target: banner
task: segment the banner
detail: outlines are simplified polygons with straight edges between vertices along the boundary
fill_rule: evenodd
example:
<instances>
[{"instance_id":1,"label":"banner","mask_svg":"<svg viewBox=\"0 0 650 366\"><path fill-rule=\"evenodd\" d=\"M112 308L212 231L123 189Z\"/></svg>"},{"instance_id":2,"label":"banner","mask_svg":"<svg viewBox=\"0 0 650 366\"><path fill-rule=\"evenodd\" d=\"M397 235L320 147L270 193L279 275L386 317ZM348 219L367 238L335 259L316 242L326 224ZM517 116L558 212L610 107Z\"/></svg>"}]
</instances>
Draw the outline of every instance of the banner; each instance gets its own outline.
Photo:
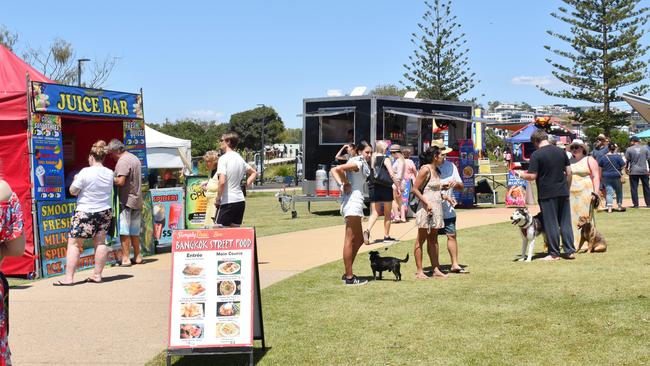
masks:
<instances>
[{"instance_id":1,"label":"banner","mask_svg":"<svg viewBox=\"0 0 650 366\"><path fill-rule=\"evenodd\" d=\"M203 184L208 182L208 176L192 176L190 177L186 177L185 184L185 212L186 228L191 229L198 229L203 228L207 207L207 198L203 189Z\"/></svg>"},{"instance_id":2,"label":"banner","mask_svg":"<svg viewBox=\"0 0 650 366\"><path fill-rule=\"evenodd\" d=\"M172 236L172 275L169 323L169 349L192 348L253 347L255 258L254 252L255 244L254 228L231 228L229 229L195 230L175 230Z\"/></svg>"},{"instance_id":3,"label":"banner","mask_svg":"<svg viewBox=\"0 0 650 366\"><path fill-rule=\"evenodd\" d=\"M458 202L462 207L471 207L474 205L475 191L475 164L476 156L474 149L473 141L470 139L466 140L458 140L459 148L459 155L458 166L460 175L463 182L464 188L460 195Z\"/></svg>"},{"instance_id":4,"label":"banner","mask_svg":"<svg viewBox=\"0 0 650 366\"><path fill-rule=\"evenodd\" d=\"M507 178L507 188L505 200L506 207L526 207L527 186L527 182L523 179L516 176L512 170L509 170Z\"/></svg>"},{"instance_id":5,"label":"banner","mask_svg":"<svg viewBox=\"0 0 650 366\"><path fill-rule=\"evenodd\" d=\"M65 267L67 250L68 236L71 225L71 220L76 208L76 200L73 199L54 202L37 202L37 222L39 234L40 255L41 259L42 273L43 277L48 277L63 274ZM83 244L83 251L80 256L80 259L77 265L77 270L83 270L94 266L94 247L92 239L86 239ZM109 253L108 263L113 261L115 257L112 249Z\"/></svg>"},{"instance_id":6,"label":"banner","mask_svg":"<svg viewBox=\"0 0 650 366\"><path fill-rule=\"evenodd\" d=\"M32 82L32 98L33 110L37 112L60 113L100 117L108 117L126 119L143 119L142 99L140 94L136 94L78 87L46 83Z\"/></svg>"},{"instance_id":7,"label":"banner","mask_svg":"<svg viewBox=\"0 0 650 366\"><path fill-rule=\"evenodd\" d=\"M33 179L35 191L35 199L39 201L52 200L60 200L65 197L65 186L63 166L62 140L61 121L59 116L44 114L33 114L31 118L31 126L32 124L31 136L32 142L34 175Z\"/></svg>"},{"instance_id":8,"label":"banner","mask_svg":"<svg viewBox=\"0 0 650 366\"><path fill-rule=\"evenodd\" d=\"M148 187L148 172L146 152L145 124L143 120L125 120L123 123L123 130L125 150L133 154L138 157L141 163L141 171L142 185Z\"/></svg>"},{"instance_id":9,"label":"banner","mask_svg":"<svg viewBox=\"0 0 650 366\"><path fill-rule=\"evenodd\" d=\"M151 190L153 205L153 214L154 236L159 245L169 245L172 241L172 234L173 230L184 229L183 198L184 190L179 187L174 188L164 188Z\"/></svg>"},{"instance_id":10,"label":"banner","mask_svg":"<svg viewBox=\"0 0 650 366\"><path fill-rule=\"evenodd\" d=\"M143 201L140 241L141 252L142 256L147 256L155 254L154 228L153 225L153 209L151 192L147 189L143 189L142 193L143 195Z\"/></svg>"}]
</instances>

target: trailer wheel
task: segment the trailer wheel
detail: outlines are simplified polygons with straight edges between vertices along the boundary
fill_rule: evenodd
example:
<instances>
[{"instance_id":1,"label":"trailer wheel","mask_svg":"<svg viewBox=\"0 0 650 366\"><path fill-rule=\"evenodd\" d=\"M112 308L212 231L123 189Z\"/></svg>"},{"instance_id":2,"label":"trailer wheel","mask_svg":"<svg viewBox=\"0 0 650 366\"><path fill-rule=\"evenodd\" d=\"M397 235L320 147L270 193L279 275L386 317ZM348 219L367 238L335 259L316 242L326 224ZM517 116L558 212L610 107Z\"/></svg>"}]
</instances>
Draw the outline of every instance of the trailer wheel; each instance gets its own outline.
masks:
<instances>
[{"instance_id":1,"label":"trailer wheel","mask_svg":"<svg viewBox=\"0 0 650 366\"><path fill-rule=\"evenodd\" d=\"M297 216L297 210L296 212L295 210L291 212L291 218L293 219L297 218L298 214Z\"/></svg>"}]
</instances>

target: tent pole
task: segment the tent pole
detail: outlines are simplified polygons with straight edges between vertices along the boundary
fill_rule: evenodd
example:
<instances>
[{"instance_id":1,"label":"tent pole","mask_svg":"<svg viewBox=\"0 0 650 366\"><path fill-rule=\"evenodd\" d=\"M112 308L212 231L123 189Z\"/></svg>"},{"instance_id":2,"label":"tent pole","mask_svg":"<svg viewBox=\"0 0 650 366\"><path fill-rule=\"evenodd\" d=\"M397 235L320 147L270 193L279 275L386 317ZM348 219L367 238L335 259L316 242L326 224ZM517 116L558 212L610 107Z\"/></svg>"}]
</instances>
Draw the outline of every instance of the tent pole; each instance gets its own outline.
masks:
<instances>
[{"instance_id":1,"label":"tent pole","mask_svg":"<svg viewBox=\"0 0 650 366\"><path fill-rule=\"evenodd\" d=\"M38 230L37 210L35 186L33 180L34 174L33 153L32 136L33 128L32 121L31 98L31 83L29 73L26 73L26 84L27 118L27 133L28 157L30 168L30 178L29 176L31 195L31 203L32 225L33 236L35 273L38 277L42 277L42 272L40 264L40 246ZM31 273L28 277L32 277Z\"/></svg>"}]
</instances>

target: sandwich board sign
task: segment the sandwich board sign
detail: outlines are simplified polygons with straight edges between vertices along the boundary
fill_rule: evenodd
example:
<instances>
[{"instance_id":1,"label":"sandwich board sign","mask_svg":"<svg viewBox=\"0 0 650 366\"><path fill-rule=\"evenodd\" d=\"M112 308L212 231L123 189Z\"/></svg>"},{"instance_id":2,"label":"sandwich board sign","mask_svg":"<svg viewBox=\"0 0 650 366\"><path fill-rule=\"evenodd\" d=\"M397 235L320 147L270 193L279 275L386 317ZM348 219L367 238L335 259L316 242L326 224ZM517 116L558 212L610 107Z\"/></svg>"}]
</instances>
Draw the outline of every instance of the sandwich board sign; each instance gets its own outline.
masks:
<instances>
[{"instance_id":1,"label":"sandwich board sign","mask_svg":"<svg viewBox=\"0 0 650 366\"><path fill-rule=\"evenodd\" d=\"M265 348L257 259L255 230L251 228L222 228L218 229L186 230L175 230L172 235L172 267L167 364L171 364L171 355L224 354L240 353L249 355L249 363L253 363L253 348L255 339L260 339Z\"/></svg>"}]
</instances>

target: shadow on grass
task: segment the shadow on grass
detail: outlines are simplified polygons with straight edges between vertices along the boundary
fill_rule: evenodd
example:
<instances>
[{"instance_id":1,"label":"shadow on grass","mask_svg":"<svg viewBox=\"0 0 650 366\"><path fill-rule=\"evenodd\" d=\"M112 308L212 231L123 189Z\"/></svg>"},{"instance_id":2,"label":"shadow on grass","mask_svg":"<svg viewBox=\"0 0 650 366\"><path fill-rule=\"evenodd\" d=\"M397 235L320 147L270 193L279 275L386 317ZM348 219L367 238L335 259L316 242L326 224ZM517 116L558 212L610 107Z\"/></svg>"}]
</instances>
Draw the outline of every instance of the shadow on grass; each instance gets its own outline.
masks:
<instances>
[{"instance_id":1,"label":"shadow on grass","mask_svg":"<svg viewBox=\"0 0 650 366\"><path fill-rule=\"evenodd\" d=\"M248 361L249 359L248 354L226 354L222 355L206 355L184 356L177 359L173 357L172 365L177 366L215 365L213 364L228 366L249 365ZM266 349L258 348L254 348L254 363L256 364L261 361L264 357L271 349L271 347L266 347Z\"/></svg>"},{"instance_id":2,"label":"shadow on grass","mask_svg":"<svg viewBox=\"0 0 650 366\"><path fill-rule=\"evenodd\" d=\"M340 211L338 210L327 210L323 211L312 211L311 213L312 215L321 216L340 216Z\"/></svg>"},{"instance_id":3,"label":"shadow on grass","mask_svg":"<svg viewBox=\"0 0 650 366\"><path fill-rule=\"evenodd\" d=\"M32 287L32 285L16 285L14 286L10 286L10 290L20 290L27 289Z\"/></svg>"}]
</instances>

